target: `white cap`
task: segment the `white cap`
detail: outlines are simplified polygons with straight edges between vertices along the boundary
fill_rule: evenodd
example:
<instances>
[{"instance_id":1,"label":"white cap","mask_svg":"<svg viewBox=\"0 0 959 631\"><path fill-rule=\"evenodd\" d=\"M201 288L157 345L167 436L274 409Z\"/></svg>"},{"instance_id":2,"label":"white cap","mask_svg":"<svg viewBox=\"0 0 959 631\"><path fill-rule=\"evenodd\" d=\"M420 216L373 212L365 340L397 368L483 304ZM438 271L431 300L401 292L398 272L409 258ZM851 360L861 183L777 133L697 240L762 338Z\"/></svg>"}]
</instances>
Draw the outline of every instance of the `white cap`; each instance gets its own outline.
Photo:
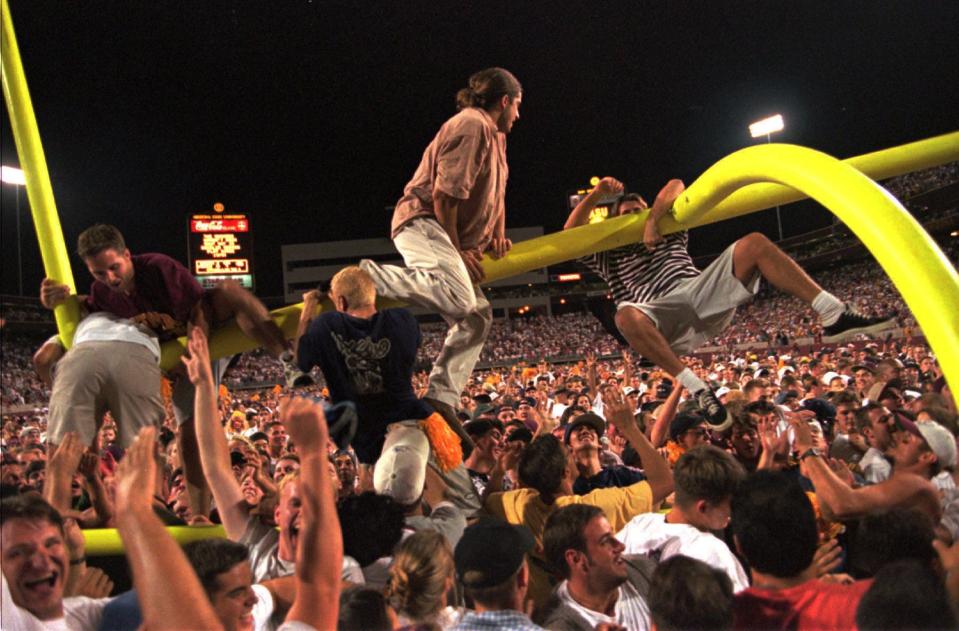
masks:
<instances>
[{"instance_id":1,"label":"white cap","mask_svg":"<svg viewBox=\"0 0 959 631\"><path fill-rule=\"evenodd\" d=\"M829 386L834 379L841 376L840 374L834 371L829 371L823 375L822 380L821 380L824 385Z\"/></svg>"},{"instance_id":2,"label":"white cap","mask_svg":"<svg viewBox=\"0 0 959 631\"><path fill-rule=\"evenodd\" d=\"M936 454L940 467L947 468L955 467L957 460L957 451L956 440L952 433L940 424L934 421L920 421L915 423L916 427L921 434L932 451Z\"/></svg>"},{"instance_id":3,"label":"white cap","mask_svg":"<svg viewBox=\"0 0 959 631\"><path fill-rule=\"evenodd\" d=\"M719 388L715 391L715 393L717 399L729 393L731 390L730 388L723 386Z\"/></svg>"},{"instance_id":4,"label":"white cap","mask_svg":"<svg viewBox=\"0 0 959 631\"><path fill-rule=\"evenodd\" d=\"M382 453L374 468L374 488L377 493L390 496L400 504L407 505L412 504L420 498L424 487L427 463L429 455L429 442L424 432L418 428L394 423L388 429Z\"/></svg>"},{"instance_id":5,"label":"white cap","mask_svg":"<svg viewBox=\"0 0 959 631\"><path fill-rule=\"evenodd\" d=\"M778 370L778 375L781 380L784 377L786 373L790 372L795 373L795 369L791 366L787 365L788 366L784 366Z\"/></svg>"}]
</instances>

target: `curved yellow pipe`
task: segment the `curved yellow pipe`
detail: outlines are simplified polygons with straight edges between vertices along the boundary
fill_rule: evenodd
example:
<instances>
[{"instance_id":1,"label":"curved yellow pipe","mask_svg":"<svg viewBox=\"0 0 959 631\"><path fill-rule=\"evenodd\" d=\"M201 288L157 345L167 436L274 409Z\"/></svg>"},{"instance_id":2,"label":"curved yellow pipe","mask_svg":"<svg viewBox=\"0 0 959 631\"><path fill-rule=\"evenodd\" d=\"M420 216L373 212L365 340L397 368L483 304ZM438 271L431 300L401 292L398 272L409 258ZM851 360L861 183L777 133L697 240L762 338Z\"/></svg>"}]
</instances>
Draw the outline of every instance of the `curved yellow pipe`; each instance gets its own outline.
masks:
<instances>
[{"instance_id":1,"label":"curved yellow pipe","mask_svg":"<svg viewBox=\"0 0 959 631\"><path fill-rule=\"evenodd\" d=\"M79 320L79 309L69 257L64 240L37 124L14 32L12 20L7 0L1 0L0 5L0 16L2 23L2 36L0 40L0 58L2 62L2 87L20 163L25 175L27 193L40 248L46 276L69 285L74 296L56 308L54 313L62 341L67 348L71 346L75 330Z\"/></svg>"},{"instance_id":2,"label":"curved yellow pipe","mask_svg":"<svg viewBox=\"0 0 959 631\"><path fill-rule=\"evenodd\" d=\"M84 529L83 533L85 538L85 554L91 557L113 555L124 555L124 549L122 541L115 529ZM226 538L226 534L222 525L215 526L198 526L194 527L180 526L171 526L166 528L167 532L181 545L198 540L214 538Z\"/></svg>"},{"instance_id":3,"label":"curved yellow pipe","mask_svg":"<svg viewBox=\"0 0 959 631\"><path fill-rule=\"evenodd\" d=\"M845 223L874 256L902 295L932 347L953 390L954 398L959 402L959 320L959 275L944 253L913 217L891 194L853 167L818 151L790 145L761 145L736 152L718 162L692 184L674 204L675 219L683 225L702 225L736 189L760 181L773 181L802 191L830 210Z\"/></svg>"}]
</instances>

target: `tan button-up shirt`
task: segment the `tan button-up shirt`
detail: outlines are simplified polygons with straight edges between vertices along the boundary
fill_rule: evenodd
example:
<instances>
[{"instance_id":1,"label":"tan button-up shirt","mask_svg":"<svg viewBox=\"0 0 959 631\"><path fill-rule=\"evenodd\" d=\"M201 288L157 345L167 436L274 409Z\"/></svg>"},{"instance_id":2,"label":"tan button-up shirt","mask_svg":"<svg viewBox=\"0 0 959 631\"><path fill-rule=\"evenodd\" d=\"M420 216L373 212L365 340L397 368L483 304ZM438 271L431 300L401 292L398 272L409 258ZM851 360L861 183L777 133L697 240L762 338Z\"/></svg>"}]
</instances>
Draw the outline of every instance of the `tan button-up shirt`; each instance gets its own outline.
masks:
<instances>
[{"instance_id":1,"label":"tan button-up shirt","mask_svg":"<svg viewBox=\"0 0 959 631\"><path fill-rule=\"evenodd\" d=\"M419 217L435 217L433 205L433 191L438 190L451 197L461 200L457 207L457 232L462 249L486 250L499 224L505 217L505 188L508 175L505 134L499 132L493 120L484 110L477 108L466 108L447 121L427 148L411 181L407 184L394 212L391 229L394 238L408 222Z\"/></svg>"}]
</instances>

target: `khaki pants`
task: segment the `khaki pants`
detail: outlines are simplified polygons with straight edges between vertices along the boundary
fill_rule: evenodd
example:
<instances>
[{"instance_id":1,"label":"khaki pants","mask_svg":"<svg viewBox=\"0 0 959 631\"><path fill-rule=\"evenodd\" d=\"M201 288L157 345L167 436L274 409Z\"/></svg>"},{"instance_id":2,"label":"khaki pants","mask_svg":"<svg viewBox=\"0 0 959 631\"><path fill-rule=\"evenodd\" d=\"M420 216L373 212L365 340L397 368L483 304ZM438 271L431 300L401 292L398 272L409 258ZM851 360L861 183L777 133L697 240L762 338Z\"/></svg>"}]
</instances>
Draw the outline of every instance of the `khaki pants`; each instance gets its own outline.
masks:
<instances>
[{"instance_id":1,"label":"khaki pants","mask_svg":"<svg viewBox=\"0 0 959 631\"><path fill-rule=\"evenodd\" d=\"M359 266L372 276L378 296L400 300L435 311L442 315L450 326L441 351L434 364L426 397L435 399L455 407L459 406L459 398L474 367L478 360L492 323L492 309L479 286L474 286L458 252L446 232L435 219L425 218L412 221L394 238L394 244L404 259L406 267L378 264L370 260L361 260Z\"/></svg>"},{"instance_id":2,"label":"khaki pants","mask_svg":"<svg viewBox=\"0 0 959 631\"><path fill-rule=\"evenodd\" d=\"M56 366L49 408L48 441L60 445L65 433L77 432L83 444L90 445L94 442L105 412L109 411L117 425L117 442L125 448L129 447L142 427L150 425L159 426L165 416L160 392L161 374L155 355L143 345L120 341L91 341L82 343L69 350Z\"/></svg>"}]
</instances>

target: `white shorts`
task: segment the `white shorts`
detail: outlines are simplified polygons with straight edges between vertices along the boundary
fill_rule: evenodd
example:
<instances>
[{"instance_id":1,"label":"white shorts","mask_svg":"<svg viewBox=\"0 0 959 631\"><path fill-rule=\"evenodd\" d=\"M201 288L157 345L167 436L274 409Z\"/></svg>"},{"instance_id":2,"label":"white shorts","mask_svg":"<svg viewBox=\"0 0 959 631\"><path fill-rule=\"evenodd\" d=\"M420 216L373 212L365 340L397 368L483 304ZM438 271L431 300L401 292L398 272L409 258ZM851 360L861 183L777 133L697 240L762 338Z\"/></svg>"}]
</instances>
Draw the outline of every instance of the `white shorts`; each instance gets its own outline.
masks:
<instances>
[{"instance_id":1,"label":"white shorts","mask_svg":"<svg viewBox=\"0 0 959 631\"><path fill-rule=\"evenodd\" d=\"M733 243L697 277L685 279L669 293L646 303L622 302L616 309L634 308L639 310L651 319L666 339L674 353L681 356L688 354L728 327L732 320L736 307L754 297L759 288L760 274L756 273L747 286L743 285L733 273L733 253L737 243Z\"/></svg>"}]
</instances>

